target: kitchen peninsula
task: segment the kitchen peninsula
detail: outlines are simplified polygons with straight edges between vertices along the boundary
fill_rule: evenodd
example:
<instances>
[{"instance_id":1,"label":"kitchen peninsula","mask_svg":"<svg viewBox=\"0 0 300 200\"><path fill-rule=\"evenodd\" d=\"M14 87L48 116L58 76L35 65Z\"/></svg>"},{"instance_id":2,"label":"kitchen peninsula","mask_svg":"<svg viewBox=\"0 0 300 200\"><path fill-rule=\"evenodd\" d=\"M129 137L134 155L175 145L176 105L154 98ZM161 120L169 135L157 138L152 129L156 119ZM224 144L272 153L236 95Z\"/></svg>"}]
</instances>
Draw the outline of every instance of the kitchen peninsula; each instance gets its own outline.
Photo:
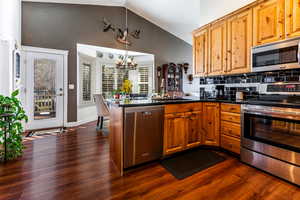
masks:
<instances>
[{"instance_id":1,"label":"kitchen peninsula","mask_svg":"<svg viewBox=\"0 0 300 200\"><path fill-rule=\"evenodd\" d=\"M111 158L121 175L128 168L150 161L159 159L184 150L203 145L222 147L238 154L240 147L240 127L239 123L240 117L240 105L243 101L209 100L202 100L190 98L191 99L157 100L139 100L111 102L110 115L110 152ZM225 135L220 138L220 128ZM220 116L220 110L223 114L221 120ZM229 128L234 126L234 129ZM225 123L222 123L224 119Z\"/></svg>"},{"instance_id":2,"label":"kitchen peninsula","mask_svg":"<svg viewBox=\"0 0 300 200\"><path fill-rule=\"evenodd\" d=\"M113 162L121 175L129 168L153 160L157 160L175 153L203 145L208 146L219 147L236 154L240 154L241 123L241 106L246 105L269 106L291 108L300 108L300 104L284 101L265 101L261 99L235 100L201 99L197 98L188 98L184 99L153 100L149 99L143 100L132 100L116 101L110 102L110 155Z\"/></svg>"}]
</instances>

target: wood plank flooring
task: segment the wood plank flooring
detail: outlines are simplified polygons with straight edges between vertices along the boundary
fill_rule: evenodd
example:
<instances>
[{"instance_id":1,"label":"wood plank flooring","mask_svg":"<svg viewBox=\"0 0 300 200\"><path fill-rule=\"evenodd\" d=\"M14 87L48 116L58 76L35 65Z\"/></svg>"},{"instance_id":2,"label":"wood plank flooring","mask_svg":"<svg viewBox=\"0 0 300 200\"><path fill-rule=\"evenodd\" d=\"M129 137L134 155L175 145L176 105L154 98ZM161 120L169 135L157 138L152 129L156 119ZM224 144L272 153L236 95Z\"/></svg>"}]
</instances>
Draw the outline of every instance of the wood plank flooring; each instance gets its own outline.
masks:
<instances>
[{"instance_id":1,"label":"wood plank flooring","mask_svg":"<svg viewBox=\"0 0 300 200\"><path fill-rule=\"evenodd\" d=\"M15 161L0 165L0 200L78 200L104 200L108 199L121 200L217 200L261 200L300 200L300 189L296 186L274 177L241 163L235 158L228 156L227 160L206 170L205 170L183 180L177 180L161 166L157 162L128 173L123 177L118 177L112 164L109 159L108 138L95 131L95 123L74 129L64 136L51 136L26 142L26 149L23 157Z\"/></svg>"}]
</instances>

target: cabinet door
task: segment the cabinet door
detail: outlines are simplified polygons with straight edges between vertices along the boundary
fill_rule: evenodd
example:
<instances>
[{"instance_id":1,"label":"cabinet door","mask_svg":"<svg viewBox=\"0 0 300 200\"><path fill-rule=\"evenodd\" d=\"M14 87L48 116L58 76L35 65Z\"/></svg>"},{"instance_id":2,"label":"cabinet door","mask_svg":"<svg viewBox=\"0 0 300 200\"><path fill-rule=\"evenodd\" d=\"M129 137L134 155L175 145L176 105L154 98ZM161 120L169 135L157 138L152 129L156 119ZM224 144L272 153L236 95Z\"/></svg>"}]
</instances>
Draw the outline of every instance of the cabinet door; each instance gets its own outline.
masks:
<instances>
[{"instance_id":1,"label":"cabinet door","mask_svg":"<svg viewBox=\"0 0 300 200\"><path fill-rule=\"evenodd\" d=\"M254 45L259 45L283 39L284 37L284 28L285 24L284 15L284 0L269 0L258 5L253 8L253 39Z\"/></svg>"},{"instance_id":2,"label":"cabinet door","mask_svg":"<svg viewBox=\"0 0 300 200\"><path fill-rule=\"evenodd\" d=\"M204 28L204 29L198 31L194 33L193 40L193 52L194 70L194 75L197 76L203 76L207 74L208 54L208 28Z\"/></svg>"},{"instance_id":3,"label":"cabinet door","mask_svg":"<svg viewBox=\"0 0 300 200\"><path fill-rule=\"evenodd\" d=\"M184 113L179 113L175 114L169 114L165 115L164 128L164 155L165 155L177 152L184 150L185 146L185 135L186 131L185 124L185 117Z\"/></svg>"},{"instance_id":4,"label":"cabinet door","mask_svg":"<svg viewBox=\"0 0 300 200\"><path fill-rule=\"evenodd\" d=\"M285 9L286 7L286 37L291 37L300 36L300 0L286 0Z\"/></svg>"},{"instance_id":5,"label":"cabinet door","mask_svg":"<svg viewBox=\"0 0 300 200\"><path fill-rule=\"evenodd\" d=\"M207 145L218 146L219 146L220 137L220 133L219 129L220 125L220 114L219 103L203 103L203 118L202 122L203 138L203 144Z\"/></svg>"},{"instance_id":6,"label":"cabinet door","mask_svg":"<svg viewBox=\"0 0 300 200\"><path fill-rule=\"evenodd\" d=\"M245 73L250 72L250 55L252 43L252 9L249 9L239 14L235 15L228 20L227 25L227 68L226 72L229 74L241 73Z\"/></svg>"},{"instance_id":7,"label":"cabinet door","mask_svg":"<svg viewBox=\"0 0 300 200\"><path fill-rule=\"evenodd\" d=\"M190 113L186 113L186 148L191 148L196 146L201 145L202 137L201 138L202 132L201 128L202 116L202 112L188 112Z\"/></svg>"},{"instance_id":8,"label":"cabinet door","mask_svg":"<svg viewBox=\"0 0 300 200\"><path fill-rule=\"evenodd\" d=\"M219 75L224 74L226 67L226 23L225 21L221 21L214 24L213 24L209 30L209 64L208 75Z\"/></svg>"}]
</instances>

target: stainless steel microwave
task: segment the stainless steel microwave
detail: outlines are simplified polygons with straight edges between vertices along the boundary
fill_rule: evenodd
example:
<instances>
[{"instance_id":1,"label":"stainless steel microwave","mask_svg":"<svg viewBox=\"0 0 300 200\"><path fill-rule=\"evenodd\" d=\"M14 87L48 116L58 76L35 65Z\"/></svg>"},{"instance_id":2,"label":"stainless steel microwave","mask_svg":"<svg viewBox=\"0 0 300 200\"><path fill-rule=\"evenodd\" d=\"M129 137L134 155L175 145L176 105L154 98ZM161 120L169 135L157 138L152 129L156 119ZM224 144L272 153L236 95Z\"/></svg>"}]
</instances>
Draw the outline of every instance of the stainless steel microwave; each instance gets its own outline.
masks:
<instances>
[{"instance_id":1,"label":"stainless steel microwave","mask_svg":"<svg viewBox=\"0 0 300 200\"><path fill-rule=\"evenodd\" d=\"M255 72L281 70L297 68L300 68L300 37L282 41L264 45L258 46L252 48L252 71Z\"/></svg>"}]
</instances>

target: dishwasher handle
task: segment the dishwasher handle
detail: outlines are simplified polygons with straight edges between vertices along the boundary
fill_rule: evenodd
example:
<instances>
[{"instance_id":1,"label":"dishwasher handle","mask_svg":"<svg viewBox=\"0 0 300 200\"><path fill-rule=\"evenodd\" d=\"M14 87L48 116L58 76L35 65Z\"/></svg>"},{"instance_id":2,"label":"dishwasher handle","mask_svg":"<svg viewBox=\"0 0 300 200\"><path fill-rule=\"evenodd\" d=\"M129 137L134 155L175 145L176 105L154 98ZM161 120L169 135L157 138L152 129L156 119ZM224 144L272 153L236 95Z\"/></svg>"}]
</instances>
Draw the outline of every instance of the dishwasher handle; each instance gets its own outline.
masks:
<instances>
[{"instance_id":1,"label":"dishwasher handle","mask_svg":"<svg viewBox=\"0 0 300 200\"><path fill-rule=\"evenodd\" d=\"M145 116L149 116L152 115L152 112L148 111L146 111L144 112L141 113Z\"/></svg>"}]
</instances>

